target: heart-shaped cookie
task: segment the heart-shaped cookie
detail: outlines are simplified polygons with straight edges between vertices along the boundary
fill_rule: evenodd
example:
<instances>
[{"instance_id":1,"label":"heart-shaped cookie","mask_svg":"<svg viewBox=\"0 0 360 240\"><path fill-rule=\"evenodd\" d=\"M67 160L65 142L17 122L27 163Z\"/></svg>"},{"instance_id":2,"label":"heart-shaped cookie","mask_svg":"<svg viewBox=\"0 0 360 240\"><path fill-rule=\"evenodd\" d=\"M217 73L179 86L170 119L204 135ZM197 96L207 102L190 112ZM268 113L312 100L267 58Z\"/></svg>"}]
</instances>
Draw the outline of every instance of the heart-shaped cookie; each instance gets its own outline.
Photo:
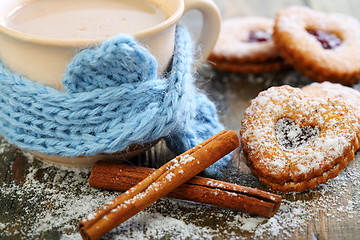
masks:
<instances>
[{"instance_id":1,"label":"heart-shaped cookie","mask_svg":"<svg viewBox=\"0 0 360 240\"><path fill-rule=\"evenodd\" d=\"M213 67L222 71L226 71L240 73L259 73L279 71L290 67L279 55L273 43L272 36L274 22L272 18L258 17L236 17L223 21L220 34L216 44L212 52L209 57L209 62Z\"/></svg>"},{"instance_id":2,"label":"heart-shaped cookie","mask_svg":"<svg viewBox=\"0 0 360 240\"><path fill-rule=\"evenodd\" d=\"M346 85L351 85L360 81L360 22L355 18L350 16L337 13L323 13L306 7L292 6L278 11L275 20L273 36L274 43L281 56L290 64L300 72L310 78L319 82L329 81Z\"/></svg>"},{"instance_id":3,"label":"heart-shaped cookie","mask_svg":"<svg viewBox=\"0 0 360 240\"><path fill-rule=\"evenodd\" d=\"M299 89L288 86L274 87L260 93L258 97L252 100L250 106L245 112L244 119L242 120L241 139L244 154L247 156L248 165L253 173L265 184L278 191L287 192L295 191L299 192L316 187L319 183L324 183L329 179L337 176L340 170L346 167L348 162L354 158L354 153L359 147L359 142L357 136L359 129L359 123L353 111L342 101L338 99L331 100L315 99L307 97Z\"/></svg>"}]
</instances>

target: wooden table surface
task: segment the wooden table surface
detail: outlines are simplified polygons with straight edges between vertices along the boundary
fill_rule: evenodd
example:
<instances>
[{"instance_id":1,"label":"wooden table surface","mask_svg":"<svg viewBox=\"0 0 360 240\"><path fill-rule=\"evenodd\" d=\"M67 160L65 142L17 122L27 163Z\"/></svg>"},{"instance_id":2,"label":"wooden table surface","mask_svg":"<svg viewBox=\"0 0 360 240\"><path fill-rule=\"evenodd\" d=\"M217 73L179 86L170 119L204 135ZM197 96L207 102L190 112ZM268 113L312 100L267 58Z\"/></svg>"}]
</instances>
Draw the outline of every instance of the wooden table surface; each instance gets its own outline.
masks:
<instances>
[{"instance_id":1,"label":"wooden table surface","mask_svg":"<svg viewBox=\"0 0 360 240\"><path fill-rule=\"evenodd\" d=\"M107 235L102 239L342 239L360 239L360 171L359 154L353 162L337 177L311 191L302 193L284 194L281 208L275 216L269 219L221 208L163 198ZM90 170L86 169L81 170L60 168L43 163L0 139L0 239L81 239L76 229L80 219L120 193L95 189L88 185L87 180ZM199 78L197 85L207 93L217 106L221 120L228 129L239 130L244 110L259 92L271 86L287 84L300 87L312 82L296 71L291 70L284 72L258 75L248 74L241 75L216 71L205 64L199 71ZM237 16L264 16L273 17L276 11L291 5L306 5L325 12L342 12L360 19L360 1L292 0L273 1L251 0L218 0L217 3L224 19ZM260 189L267 190L250 172L246 165L240 148L233 154L233 160L222 179L231 182ZM159 166L172 157L161 141L158 145L131 161L135 164ZM352 87L360 90L359 84Z\"/></svg>"}]
</instances>

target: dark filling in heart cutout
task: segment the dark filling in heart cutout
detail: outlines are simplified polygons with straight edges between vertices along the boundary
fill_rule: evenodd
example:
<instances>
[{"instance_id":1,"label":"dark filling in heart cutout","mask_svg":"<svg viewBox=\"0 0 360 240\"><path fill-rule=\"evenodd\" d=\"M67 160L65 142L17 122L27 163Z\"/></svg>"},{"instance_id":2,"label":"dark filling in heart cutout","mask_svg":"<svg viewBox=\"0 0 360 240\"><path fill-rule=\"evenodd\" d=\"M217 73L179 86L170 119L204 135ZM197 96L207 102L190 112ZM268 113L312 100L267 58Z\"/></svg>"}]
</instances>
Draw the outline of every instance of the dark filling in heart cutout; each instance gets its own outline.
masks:
<instances>
[{"instance_id":1,"label":"dark filling in heart cutout","mask_svg":"<svg viewBox=\"0 0 360 240\"><path fill-rule=\"evenodd\" d=\"M324 49L333 49L341 45L341 39L335 34L329 32L318 30L307 30L307 32L316 38L321 44Z\"/></svg>"},{"instance_id":2,"label":"dark filling in heart cutout","mask_svg":"<svg viewBox=\"0 0 360 240\"><path fill-rule=\"evenodd\" d=\"M271 39L271 34L268 32L260 30L253 30L249 32L248 40L247 38L245 41L245 42L254 43L259 42L263 42L270 41Z\"/></svg>"},{"instance_id":3,"label":"dark filling in heart cutout","mask_svg":"<svg viewBox=\"0 0 360 240\"><path fill-rule=\"evenodd\" d=\"M275 129L276 137L279 144L286 150L292 150L301 146L308 144L312 142L319 136L320 132L320 128L317 126L305 126L300 128L292 119L288 118L281 118L276 122Z\"/></svg>"}]
</instances>

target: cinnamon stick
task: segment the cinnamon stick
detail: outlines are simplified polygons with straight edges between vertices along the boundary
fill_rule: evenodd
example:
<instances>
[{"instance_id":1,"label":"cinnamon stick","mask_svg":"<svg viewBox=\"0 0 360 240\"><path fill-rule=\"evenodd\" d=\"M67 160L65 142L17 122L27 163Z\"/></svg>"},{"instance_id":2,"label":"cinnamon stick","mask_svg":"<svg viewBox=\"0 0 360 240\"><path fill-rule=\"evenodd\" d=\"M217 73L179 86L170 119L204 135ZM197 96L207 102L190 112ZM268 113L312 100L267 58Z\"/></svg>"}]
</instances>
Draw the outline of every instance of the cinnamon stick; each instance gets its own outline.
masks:
<instances>
[{"instance_id":1,"label":"cinnamon stick","mask_svg":"<svg viewBox=\"0 0 360 240\"><path fill-rule=\"evenodd\" d=\"M238 137L234 131L230 130L224 130L200 144L182 154L165 164L133 187L113 200L107 203L102 207L96 211L90 214L83 220L79 224L79 230L83 239L98 239L103 235L162 197L166 196L169 193L233 150L238 147L239 143Z\"/></svg>"},{"instance_id":2,"label":"cinnamon stick","mask_svg":"<svg viewBox=\"0 0 360 240\"><path fill-rule=\"evenodd\" d=\"M195 176L191 179L168 194L166 197L196 202L218 206L267 217L271 217L276 213L280 206L281 200L281 196L264 191L252 188L212 179ZM89 179L89 183L92 187L110 190L126 191L127 190L155 171L155 169L130 165L118 162L104 161L99 161L94 165Z\"/></svg>"}]
</instances>

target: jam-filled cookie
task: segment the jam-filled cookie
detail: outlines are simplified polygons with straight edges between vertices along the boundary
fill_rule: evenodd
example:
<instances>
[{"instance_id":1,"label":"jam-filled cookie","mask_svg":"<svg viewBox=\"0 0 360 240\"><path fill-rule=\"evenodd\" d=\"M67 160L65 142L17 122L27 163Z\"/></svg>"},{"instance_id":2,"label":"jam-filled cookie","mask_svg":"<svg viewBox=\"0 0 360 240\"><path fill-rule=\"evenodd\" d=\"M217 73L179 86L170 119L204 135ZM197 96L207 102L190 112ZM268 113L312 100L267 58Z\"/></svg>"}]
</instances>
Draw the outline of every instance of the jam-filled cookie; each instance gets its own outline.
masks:
<instances>
[{"instance_id":1,"label":"jam-filled cookie","mask_svg":"<svg viewBox=\"0 0 360 240\"><path fill-rule=\"evenodd\" d=\"M327 82L321 83L312 83L303 87L302 90L304 93L310 97L317 98L339 98L341 99L352 108L355 114L360 122L360 92L350 87L344 86L340 84Z\"/></svg>"},{"instance_id":2,"label":"jam-filled cookie","mask_svg":"<svg viewBox=\"0 0 360 240\"><path fill-rule=\"evenodd\" d=\"M209 58L209 62L216 68L220 70L242 73L259 73L275 71L286 68L288 66L279 55L276 50L272 38L273 27L274 23L273 20L265 17L238 17L236 18L228 19L223 22L221 31L217 42Z\"/></svg>"},{"instance_id":3,"label":"jam-filled cookie","mask_svg":"<svg viewBox=\"0 0 360 240\"><path fill-rule=\"evenodd\" d=\"M299 192L314 188L319 184L324 183L329 179L337 176L340 170L344 169L350 161L354 158L354 154L359 147L357 132L359 128L359 122L351 108L339 99L318 99L306 97L300 89L287 86L274 87L262 92L252 101L244 116L240 133L243 150L249 167L255 176L259 178L261 182L274 190L285 192Z\"/></svg>"},{"instance_id":4,"label":"jam-filled cookie","mask_svg":"<svg viewBox=\"0 0 360 240\"><path fill-rule=\"evenodd\" d=\"M294 67L308 77L319 82L327 81L349 85L353 84L360 81L360 25L359 21L352 17L340 14L329 14L323 13L304 7L289 7L278 12L276 16L273 37L276 46L281 55Z\"/></svg>"}]
</instances>

